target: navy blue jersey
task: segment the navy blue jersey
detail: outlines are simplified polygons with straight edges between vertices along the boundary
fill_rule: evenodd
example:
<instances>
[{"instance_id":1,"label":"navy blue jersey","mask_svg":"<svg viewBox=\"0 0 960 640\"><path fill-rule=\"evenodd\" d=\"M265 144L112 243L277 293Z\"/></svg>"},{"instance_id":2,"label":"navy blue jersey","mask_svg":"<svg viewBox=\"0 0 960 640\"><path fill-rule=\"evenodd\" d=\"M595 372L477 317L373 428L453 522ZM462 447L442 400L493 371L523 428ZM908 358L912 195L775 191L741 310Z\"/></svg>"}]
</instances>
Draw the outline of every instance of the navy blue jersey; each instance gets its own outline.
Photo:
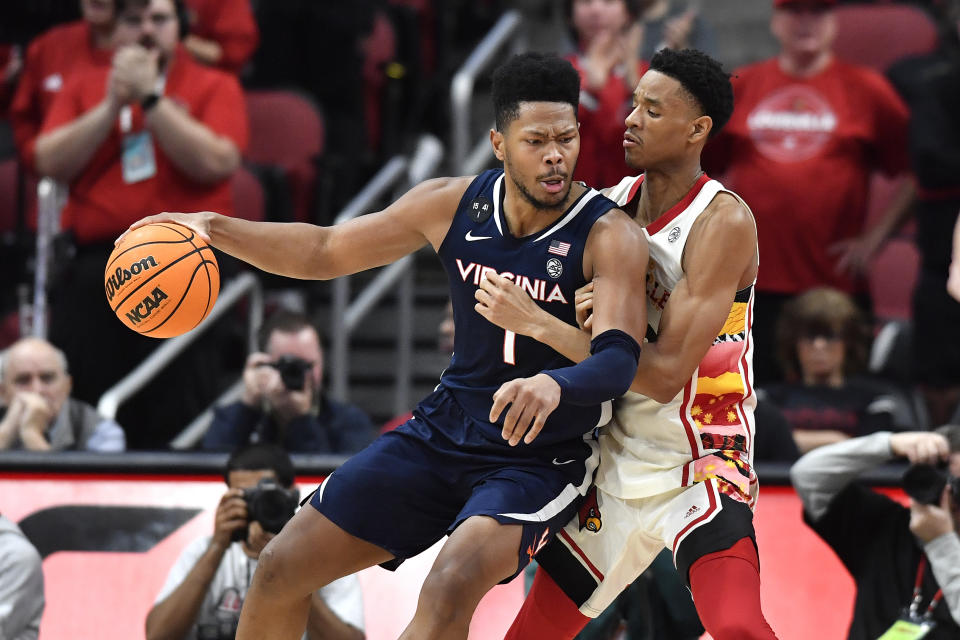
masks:
<instances>
[{"instance_id":1,"label":"navy blue jersey","mask_svg":"<svg viewBox=\"0 0 960 640\"><path fill-rule=\"evenodd\" d=\"M513 236L508 228L503 209L505 173L501 168L480 174L466 190L444 240L438 251L449 278L455 324L454 355L440 380L467 412L478 420L487 421L495 390L509 380L533 376L544 370L570 366L571 362L548 346L531 338L507 332L488 321L475 310L475 294L485 271L494 271L513 280L543 309L569 324L576 325L574 301L575 291L586 283L583 271L583 251L594 221L618 205L590 188L568 208L555 222L539 232L520 238ZM609 404L585 407L561 402L533 444L543 446L580 436L609 419ZM506 410L500 415L500 425L490 425L490 438L503 443L499 433Z\"/></svg>"}]
</instances>

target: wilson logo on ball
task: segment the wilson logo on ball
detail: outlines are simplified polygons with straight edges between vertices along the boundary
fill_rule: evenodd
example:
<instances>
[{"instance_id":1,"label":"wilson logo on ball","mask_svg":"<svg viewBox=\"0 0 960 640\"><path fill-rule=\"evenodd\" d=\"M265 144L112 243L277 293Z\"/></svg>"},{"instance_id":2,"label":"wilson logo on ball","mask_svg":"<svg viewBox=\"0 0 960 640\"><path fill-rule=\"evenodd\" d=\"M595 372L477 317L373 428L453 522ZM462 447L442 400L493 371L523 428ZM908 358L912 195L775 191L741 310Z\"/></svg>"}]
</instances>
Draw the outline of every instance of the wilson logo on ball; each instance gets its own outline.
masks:
<instances>
[{"instance_id":1,"label":"wilson logo on ball","mask_svg":"<svg viewBox=\"0 0 960 640\"><path fill-rule=\"evenodd\" d=\"M114 273L107 278L105 285L106 294L109 302L111 301L118 290L135 276L149 269L149 268L159 266L154 257L151 255L131 264L128 268L124 269L117 267Z\"/></svg>"},{"instance_id":2,"label":"wilson logo on ball","mask_svg":"<svg viewBox=\"0 0 960 640\"><path fill-rule=\"evenodd\" d=\"M153 310L159 307L161 302L168 298L167 294L157 286L152 292L139 303L126 313L127 318L132 322L137 324L148 318Z\"/></svg>"}]
</instances>

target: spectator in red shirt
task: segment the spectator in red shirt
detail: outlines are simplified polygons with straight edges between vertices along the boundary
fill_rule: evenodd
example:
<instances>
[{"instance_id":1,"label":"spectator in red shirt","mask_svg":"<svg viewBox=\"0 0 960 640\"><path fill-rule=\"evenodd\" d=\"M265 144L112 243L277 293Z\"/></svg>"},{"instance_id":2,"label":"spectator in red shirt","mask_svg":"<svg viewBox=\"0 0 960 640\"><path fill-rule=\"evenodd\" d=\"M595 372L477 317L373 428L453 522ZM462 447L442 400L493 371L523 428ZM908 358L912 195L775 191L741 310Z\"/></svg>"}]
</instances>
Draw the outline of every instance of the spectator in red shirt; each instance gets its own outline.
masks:
<instances>
[{"instance_id":1,"label":"spectator in red shirt","mask_svg":"<svg viewBox=\"0 0 960 640\"><path fill-rule=\"evenodd\" d=\"M248 135L242 92L234 76L198 65L178 43L184 11L182 0L117 0L116 50L111 66L92 68L72 76L54 102L35 147L37 171L69 184L69 197L62 216L62 227L73 235L76 253L51 295L51 339L62 347L74 365L75 395L94 404L101 393L132 368L157 344L122 327L104 303L101 276L114 239L139 217L164 210L233 210L229 179L238 166ZM202 383L188 385L182 373L165 384L152 385L151 393L169 388L172 399L159 417L156 411L139 411L127 423L139 425L130 439L137 446L137 438L168 435L210 402ZM151 419L159 422L152 434L144 424ZM102 356L109 344L111 357Z\"/></svg>"},{"instance_id":2,"label":"spectator in red shirt","mask_svg":"<svg viewBox=\"0 0 960 640\"><path fill-rule=\"evenodd\" d=\"M114 0L80 0L82 19L53 27L33 40L27 50L23 70L10 109L10 117L20 158L25 167L33 169L36 138L55 98L71 75L95 67L108 67L110 63L114 22Z\"/></svg>"},{"instance_id":3,"label":"spectator in red shirt","mask_svg":"<svg viewBox=\"0 0 960 640\"><path fill-rule=\"evenodd\" d=\"M636 0L567 0L567 15L577 50L566 57L581 75L581 90L578 116L580 123L581 149L574 177L596 188L617 184L629 171L624 161L623 140L624 120L632 109L632 93L646 67L638 57L643 33L641 25L636 22L637 12Z\"/></svg>"},{"instance_id":4,"label":"spectator in red shirt","mask_svg":"<svg viewBox=\"0 0 960 640\"><path fill-rule=\"evenodd\" d=\"M184 40L184 47L200 62L233 73L239 73L253 55L259 40L259 33L252 11L249 0L186 0L191 20L190 33Z\"/></svg>"},{"instance_id":5,"label":"spectator in red shirt","mask_svg":"<svg viewBox=\"0 0 960 640\"><path fill-rule=\"evenodd\" d=\"M774 357L774 328L780 307L788 298L815 286L829 286L865 297L863 282L856 277L902 218L912 197L910 185L892 201L884 217L874 228L864 231L869 176L876 169L894 177L906 171L908 163L906 142L908 110L888 81L870 69L836 60L831 50L837 27L831 7L836 0L775 0L771 28L782 48L778 57L737 70L733 77L736 107L728 126L707 147L704 166L713 175L724 173L725 183L749 201L757 222L761 265L758 277L754 328L757 383L779 378Z\"/></svg>"}]
</instances>

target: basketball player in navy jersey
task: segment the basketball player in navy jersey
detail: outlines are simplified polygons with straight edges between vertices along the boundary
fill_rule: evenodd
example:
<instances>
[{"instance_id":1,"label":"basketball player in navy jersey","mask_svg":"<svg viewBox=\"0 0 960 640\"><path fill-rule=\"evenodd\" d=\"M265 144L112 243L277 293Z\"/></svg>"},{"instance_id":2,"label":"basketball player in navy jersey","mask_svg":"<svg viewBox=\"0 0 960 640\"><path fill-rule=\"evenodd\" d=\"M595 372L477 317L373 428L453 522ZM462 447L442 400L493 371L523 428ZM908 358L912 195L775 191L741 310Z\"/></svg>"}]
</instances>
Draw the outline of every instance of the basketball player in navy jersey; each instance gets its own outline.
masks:
<instances>
[{"instance_id":1,"label":"basketball player in navy jersey","mask_svg":"<svg viewBox=\"0 0 960 640\"><path fill-rule=\"evenodd\" d=\"M394 565L419 553L449 534L422 588L416 614L401 638L466 638L472 613L481 598L493 585L513 578L572 516L591 481L597 460L593 429L609 420L611 399L625 392L634 376L646 319L642 298L620 292L641 289L649 252L641 229L600 193L571 181L579 149L577 114L580 81L572 65L553 56L522 54L510 60L494 74L493 95L497 126L491 133L491 146L505 167L473 177L432 179L414 188L386 209L328 229L304 224L255 223L209 213L152 215L136 225L169 220L188 226L222 250L266 271L306 279L328 279L392 262L430 243L440 256L449 276L455 323L454 355L436 390L416 407L413 419L385 435L333 472L263 553L243 608L238 634L240 640L299 638L303 631L311 592L335 579L376 564ZM575 365L544 344L496 327L474 310L476 289L493 273L509 279L551 316L575 326L574 291L592 279L594 284L592 355Z\"/></svg>"},{"instance_id":2,"label":"basketball player in navy jersey","mask_svg":"<svg viewBox=\"0 0 960 640\"><path fill-rule=\"evenodd\" d=\"M677 569L691 591L701 622L715 640L775 639L761 609L759 565L752 517L759 487L753 466L752 309L758 261L756 228L749 208L739 197L705 175L700 166L701 151L708 138L726 123L734 107L729 77L717 62L698 51L664 49L653 57L634 94L634 110L627 116L624 143L626 163L644 174L628 177L605 192L642 226L649 243L650 258L645 289L624 290L622 295L646 298L649 342L644 348L630 392L617 401L613 420L599 432L601 459L595 489L581 511L538 556L539 567L534 584L506 640L560 640L572 638L619 595L665 547L671 549ZM478 311L498 326L542 340L576 362L586 355L590 337L532 307L510 282L493 275L477 293ZM577 295L578 317L588 327L591 296L588 285Z\"/></svg>"}]
</instances>

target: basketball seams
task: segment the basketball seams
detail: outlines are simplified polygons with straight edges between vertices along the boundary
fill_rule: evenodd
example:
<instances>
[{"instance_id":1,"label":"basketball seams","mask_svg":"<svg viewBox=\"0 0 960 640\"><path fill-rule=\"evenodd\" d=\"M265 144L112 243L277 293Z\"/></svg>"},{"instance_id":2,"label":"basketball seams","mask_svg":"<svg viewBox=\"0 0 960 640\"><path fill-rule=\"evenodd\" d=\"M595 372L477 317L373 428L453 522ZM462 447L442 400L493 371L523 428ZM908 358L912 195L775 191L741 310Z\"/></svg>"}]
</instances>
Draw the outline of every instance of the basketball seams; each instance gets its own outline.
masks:
<instances>
[{"instance_id":1,"label":"basketball seams","mask_svg":"<svg viewBox=\"0 0 960 640\"><path fill-rule=\"evenodd\" d=\"M205 311L199 322L198 322L191 329L196 327L206 316L210 308L213 295L212 290L212 281L208 267L206 265L210 262L205 260L201 262L201 266L204 266L207 277L208 297L205 306ZM193 241L196 235L191 228L183 227L189 230L191 234L189 238L184 237L193 246L197 248L195 243ZM179 229L170 229L176 232L181 233ZM219 283L219 269L217 266L218 278ZM205 247L210 248L212 253L212 248L205 244ZM172 228L162 224L160 226ZM186 290L189 291L189 285ZM191 287L192 285L192 277L191 279Z\"/></svg>"},{"instance_id":2,"label":"basketball seams","mask_svg":"<svg viewBox=\"0 0 960 640\"><path fill-rule=\"evenodd\" d=\"M181 230L187 228L180 225L171 225L160 223L153 223L153 226L161 227L175 233L182 238L178 240L174 239L168 240L149 240L132 246L125 249L110 261L106 266L105 271L110 269L117 260L126 253L135 249L154 244L177 244L185 242L189 242L196 250L197 246L192 242L195 235L192 231L190 236L185 235Z\"/></svg>"},{"instance_id":3,"label":"basketball seams","mask_svg":"<svg viewBox=\"0 0 960 640\"><path fill-rule=\"evenodd\" d=\"M204 248L199 248L191 251L179 257L172 262L165 265L155 272L150 275L150 277L141 282L121 300L118 303L113 309L116 314L120 307L130 299L134 294L151 281L168 269L174 266L180 262L192 256L197 255L203 260L203 256L200 255ZM209 247L204 247L208 249Z\"/></svg>"}]
</instances>

